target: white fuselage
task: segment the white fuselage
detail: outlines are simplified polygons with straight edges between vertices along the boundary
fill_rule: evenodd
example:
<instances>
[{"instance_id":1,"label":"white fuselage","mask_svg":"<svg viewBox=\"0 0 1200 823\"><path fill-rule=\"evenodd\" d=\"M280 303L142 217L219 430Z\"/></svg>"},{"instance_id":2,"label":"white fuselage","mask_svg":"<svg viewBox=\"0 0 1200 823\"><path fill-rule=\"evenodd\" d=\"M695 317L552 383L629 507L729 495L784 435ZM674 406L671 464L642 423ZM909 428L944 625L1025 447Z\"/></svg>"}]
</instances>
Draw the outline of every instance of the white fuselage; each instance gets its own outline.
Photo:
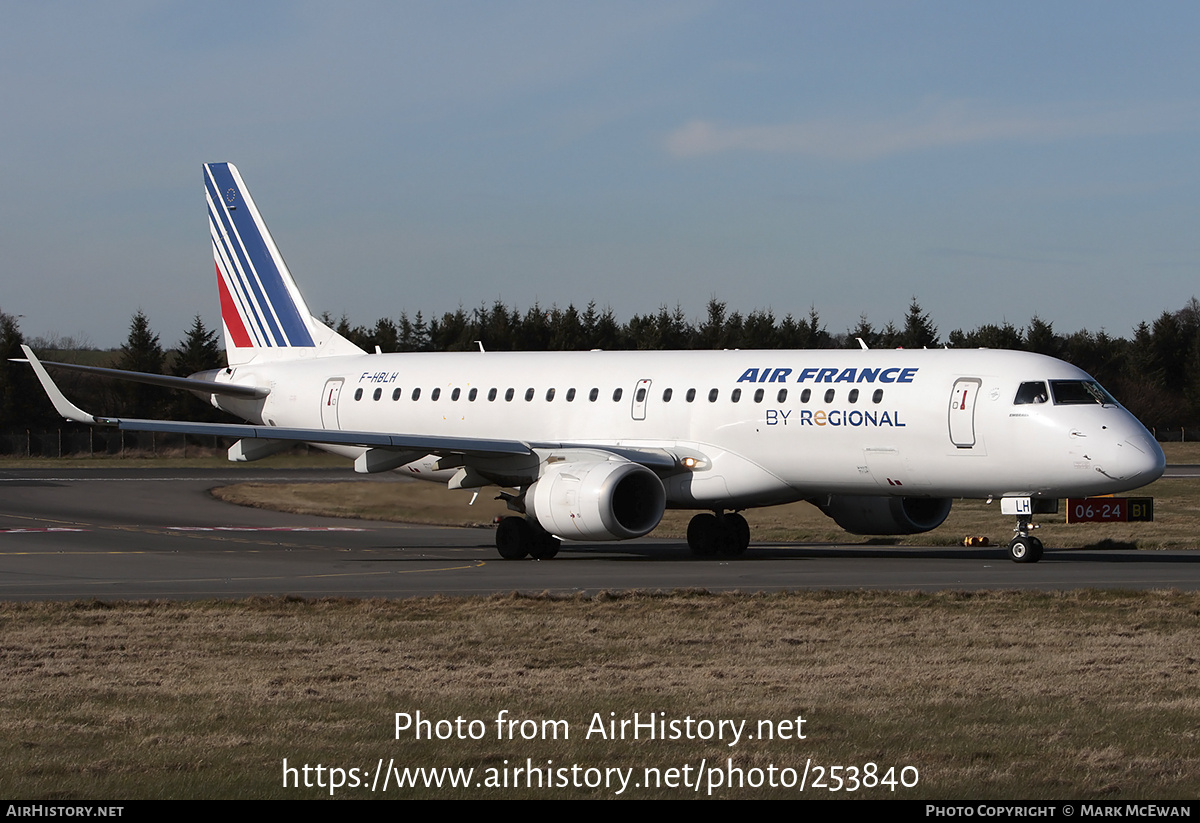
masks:
<instances>
[{"instance_id":1,"label":"white fuselage","mask_svg":"<svg viewBox=\"0 0 1200 823\"><path fill-rule=\"evenodd\" d=\"M543 462L557 449L614 446L667 449L701 456L697 469L664 478L668 506L680 508L746 508L830 494L950 497L1026 496L1067 497L1109 493L1139 487L1161 475L1163 454L1144 427L1118 404L1015 403L1019 387L1031 381L1091 381L1084 372L1060 360L1023 352L988 350L764 350L746 351L514 353L492 352L381 354L240 365L227 381L271 388L265 401L220 400L222 406L249 420L274 426L515 440L532 444ZM402 470L431 480L436 457L413 461ZM353 457L363 448L322 446Z\"/></svg>"}]
</instances>

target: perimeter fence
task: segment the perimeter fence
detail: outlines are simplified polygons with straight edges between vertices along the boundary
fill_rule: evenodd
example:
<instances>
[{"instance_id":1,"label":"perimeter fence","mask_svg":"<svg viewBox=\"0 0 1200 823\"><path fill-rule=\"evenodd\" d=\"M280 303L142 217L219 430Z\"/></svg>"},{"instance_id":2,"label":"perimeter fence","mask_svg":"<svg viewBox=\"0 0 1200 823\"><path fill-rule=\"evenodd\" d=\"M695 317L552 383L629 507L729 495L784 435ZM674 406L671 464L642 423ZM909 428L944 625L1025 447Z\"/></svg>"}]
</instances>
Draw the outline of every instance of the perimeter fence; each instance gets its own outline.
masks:
<instances>
[{"instance_id":1,"label":"perimeter fence","mask_svg":"<svg viewBox=\"0 0 1200 823\"><path fill-rule=\"evenodd\" d=\"M0 456L44 458L106 456L155 456L170 457L205 456L224 452L235 442L235 438L185 435L174 433L120 431L115 429L81 426L50 429L12 428L0 430Z\"/></svg>"}]
</instances>

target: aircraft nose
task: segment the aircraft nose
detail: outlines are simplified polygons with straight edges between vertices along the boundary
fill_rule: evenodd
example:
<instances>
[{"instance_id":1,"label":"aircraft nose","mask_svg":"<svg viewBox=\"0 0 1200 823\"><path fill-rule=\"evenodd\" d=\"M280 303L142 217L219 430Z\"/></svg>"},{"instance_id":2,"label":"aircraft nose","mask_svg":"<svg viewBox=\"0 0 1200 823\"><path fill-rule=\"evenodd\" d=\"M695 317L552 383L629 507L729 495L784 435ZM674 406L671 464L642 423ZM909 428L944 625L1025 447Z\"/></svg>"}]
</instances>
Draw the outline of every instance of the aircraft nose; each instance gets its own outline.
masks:
<instances>
[{"instance_id":1,"label":"aircraft nose","mask_svg":"<svg viewBox=\"0 0 1200 823\"><path fill-rule=\"evenodd\" d=\"M1118 443L1118 461L1121 479L1135 482L1139 485L1145 485L1158 479L1165 472L1166 461L1164 453L1156 441L1144 434L1136 434Z\"/></svg>"}]
</instances>

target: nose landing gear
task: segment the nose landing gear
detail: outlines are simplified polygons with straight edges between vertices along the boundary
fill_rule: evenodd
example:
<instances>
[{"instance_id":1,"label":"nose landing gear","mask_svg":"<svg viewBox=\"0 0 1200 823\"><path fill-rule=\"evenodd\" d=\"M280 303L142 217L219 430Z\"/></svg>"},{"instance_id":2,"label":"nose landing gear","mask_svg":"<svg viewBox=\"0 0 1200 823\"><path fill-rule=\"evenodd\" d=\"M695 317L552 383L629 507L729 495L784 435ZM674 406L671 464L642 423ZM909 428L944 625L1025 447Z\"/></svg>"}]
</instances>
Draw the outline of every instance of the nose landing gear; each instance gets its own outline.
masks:
<instances>
[{"instance_id":1,"label":"nose landing gear","mask_svg":"<svg viewBox=\"0 0 1200 823\"><path fill-rule=\"evenodd\" d=\"M1013 562L1022 563L1036 563L1041 559L1043 552L1043 543L1037 538L1029 535L1029 530L1037 527L1031 525L1032 515L1028 513L1019 513L1017 517L1016 535L1010 542L1008 546L1009 556Z\"/></svg>"}]
</instances>

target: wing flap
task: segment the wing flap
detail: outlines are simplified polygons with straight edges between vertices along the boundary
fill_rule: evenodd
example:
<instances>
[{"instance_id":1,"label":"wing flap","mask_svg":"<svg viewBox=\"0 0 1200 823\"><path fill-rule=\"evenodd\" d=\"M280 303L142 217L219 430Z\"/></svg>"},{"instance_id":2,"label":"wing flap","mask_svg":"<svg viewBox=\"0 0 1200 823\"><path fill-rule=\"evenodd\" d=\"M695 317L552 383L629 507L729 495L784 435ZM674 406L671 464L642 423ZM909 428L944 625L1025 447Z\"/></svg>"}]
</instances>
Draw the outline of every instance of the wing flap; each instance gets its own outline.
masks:
<instances>
[{"instance_id":1,"label":"wing flap","mask_svg":"<svg viewBox=\"0 0 1200 823\"><path fill-rule=\"evenodd\" d=\"M245 439L260 439L415 451L421 454L462 454L480 456L525 456L533 453L530 446L522 442L487 439L301 428L278 427L250 424L231 424L122 418L94 417L95 424L113 426L121 430L176 433L217 436Z\"/></svg>"}]
</instances>

